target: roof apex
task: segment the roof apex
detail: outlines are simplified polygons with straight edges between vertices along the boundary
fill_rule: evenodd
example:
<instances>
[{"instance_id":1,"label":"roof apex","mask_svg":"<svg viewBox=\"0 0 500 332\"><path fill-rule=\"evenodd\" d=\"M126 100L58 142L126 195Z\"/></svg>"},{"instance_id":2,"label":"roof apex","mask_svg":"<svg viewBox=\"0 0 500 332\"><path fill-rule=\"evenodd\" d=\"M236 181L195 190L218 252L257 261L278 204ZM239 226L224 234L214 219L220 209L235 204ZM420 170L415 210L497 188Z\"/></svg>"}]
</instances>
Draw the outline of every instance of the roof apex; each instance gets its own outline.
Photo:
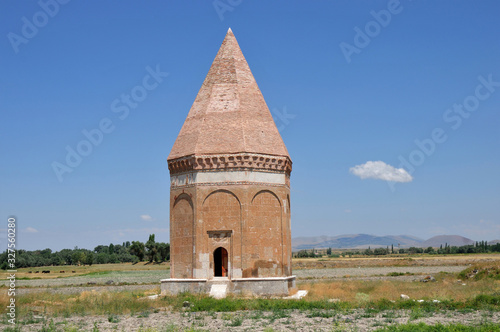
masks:
<instances>
[{"instance_id":1,"label":"roof apex","mask_svg":"<svg viewBox=\"0 0 500 332\"><path fill-rule=\"evenodd\" d=\"M234 153L256 153L289 157L288 152L276 126L269 110L231 29L229 28L222 44L198 93L167 160L171 160L191 155L200 155Z\"/></svg>"}]
</instances>

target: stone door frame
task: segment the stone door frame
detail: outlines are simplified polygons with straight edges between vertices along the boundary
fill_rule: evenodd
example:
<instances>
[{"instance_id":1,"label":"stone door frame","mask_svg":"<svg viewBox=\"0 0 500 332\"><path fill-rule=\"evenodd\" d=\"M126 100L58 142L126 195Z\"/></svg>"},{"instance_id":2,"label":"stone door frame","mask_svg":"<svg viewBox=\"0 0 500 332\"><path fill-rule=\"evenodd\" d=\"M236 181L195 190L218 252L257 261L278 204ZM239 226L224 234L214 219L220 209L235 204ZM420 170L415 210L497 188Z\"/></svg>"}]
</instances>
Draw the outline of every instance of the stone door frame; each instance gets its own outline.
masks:
<instances>
[{"instance_id":1,"label":"stone door frame","mask_svg":"<svg viewBox=\"0 0 500 332\"><path fill-rule=\"evenodd\" d=\"M232 275L233 265L233 230L211 230L206 232L209 238L208 245L209 243L210 261L210 267L209 276L215 277L215 267L214 254L216 249L220 247L225 249L227 251L228 267L226 275L227 278L231 279Z\"/></svg>"}]
</instances>

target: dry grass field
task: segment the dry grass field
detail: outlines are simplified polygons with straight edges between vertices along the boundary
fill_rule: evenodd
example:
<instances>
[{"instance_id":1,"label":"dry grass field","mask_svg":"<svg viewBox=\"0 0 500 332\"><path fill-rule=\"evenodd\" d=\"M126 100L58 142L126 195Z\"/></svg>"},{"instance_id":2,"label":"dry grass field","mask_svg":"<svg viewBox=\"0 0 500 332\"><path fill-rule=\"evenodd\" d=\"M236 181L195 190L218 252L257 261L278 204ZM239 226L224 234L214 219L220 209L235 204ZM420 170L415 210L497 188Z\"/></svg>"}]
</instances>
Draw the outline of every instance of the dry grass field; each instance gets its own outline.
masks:
<instances>
[{"instance_id":1,"label":"dry grass field","mask_svg":"<svg viewBox=\"0 0 500 332\"><path fill-rule=\"evenodd\" d=\"M500 264L500 254L469 254L465 255L428 255L396 256L341 258L293 258L293 266L294 274L300 274L299 270L316 269L360 268L379 267L386 267L449 266L466 266L472 264L484 262L496 262ZM111 264L95 264L91 266L86 265L78 266L58 266L23 268L18 270L15 277L19 280L28 280L66 278L81 276L88 276L99 275L99 273L122 272L153 271L168 277L169 263L164 263L158 264L141 262L136 264L129 263ZM5 280L8 272L0 270L0 277ZM49 273L42 273L43 270L51 272Z\"/></svg>"},{"instance_id":2,"label":"dry grass field","mask_svg":"<svg viewBox=\"0 0 500 332\"><path fill-rule=\"evenodd\" d=\"M405 257L294 259L294 272L298 277L298 288L310 292L301 300L227 298L222 300L215 300L205 296L188 296L147 298L159 293L159 279L168 277L168 264L117 264L32 268L19 270L16 274L17 281L16 312L19 325L11 327L5 316L0 326L3 331L231 331L368 331L408 326L408 331L415 330L411 324L453 324L442 331L469 330L499 331L494 328L500 325L500 254L482 254L477 255L421 256ZM9 302L6 284L0 286L0 305L5 308ZM432 276L436 281L421 282L427 275ZM401 294L409 295L410 300L400 299ZM7 274L2 270L0 276L6 281ZM186 300L191 304L187 308L182 305ZM35 271L52 271L43 274ZM466 329L460 329L459 323Z\"/></svg>"},{"instance_id":3,"label":"dry grass field","mask_svg":"<svg viewBox=\"0 0 500 332\"><path fill-rule=\"evenodd\" d=\"M17 269L16 277L19 279L36 279L34 278L47 279L62 278L86 275L93 273L117 271L164 271L169 269L169 263L164 263L158 264L141 262L136 264L129 263L111 264L95 264L90 266L86 265L82 265L78 266L74 265L68 266L50 266L26 268ZM8 274L4 271L0 272L0 276ZM42 273L42 271L50 271L50 273Z\"/></svg>"},{"instance_id":4,"label":"dry grass field","mask_svg":"<svg viewBox=\"0 0 500 332\"><path fill-rule=\"evenodd\" d=\"M466 265L484 262L500 262L500 254L495 253L491 254L474 254L452 255L393 255L373 257L368 257L362 256L358 257L326 258L293 258L293 267L295 270L300 269L323 268L338 268L343 267L347 268L356 267L380 267L415 266L441 266Z\"/></svg>"},{"instance_id":5,"label":"dry grass field","mask_svg":"<svg viewBox=\"0 0 500 332\"><path fill-rule=\"evenodd\" d=\"M335 299L348 302L357 302L361 303L371 301L376 301L384 299L395 301L400 299L401 294L409 295L410 299L433 301L431 300L438 300L443 301L447 300L464 301L481 294L500 293L500 281L484 280L480 280L472 283L468 281L465 283L454 276L446 275L436 277L436 282L412 282L393 280L368 281L360 280L347 280L326 282L304 283L300 283L300 289L308 290L308 297L312 300Z\"/></svg>"}]
</instances>

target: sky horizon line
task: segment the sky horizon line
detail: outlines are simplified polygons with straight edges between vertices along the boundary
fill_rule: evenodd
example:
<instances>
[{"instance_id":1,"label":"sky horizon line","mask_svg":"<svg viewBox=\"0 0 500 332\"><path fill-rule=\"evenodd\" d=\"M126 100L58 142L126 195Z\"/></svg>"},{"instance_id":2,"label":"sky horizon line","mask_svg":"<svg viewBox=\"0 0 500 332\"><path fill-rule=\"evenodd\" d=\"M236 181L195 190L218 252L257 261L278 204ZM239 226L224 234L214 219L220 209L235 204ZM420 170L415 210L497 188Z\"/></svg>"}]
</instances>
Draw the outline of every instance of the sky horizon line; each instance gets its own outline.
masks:
<instances>
[{"instance_id":1,"label":"sky horizon line","mask_svg":"<svg viewBox=\"0 0 500 332\"><path fill-rule=\"evenodd\" d=\"M232 29L293 162L290 185L292 235L379 233L413 234L424 239L443 233L490 241L500 238L500 130L500 45L498 41L500 2L492 0L478 2L445 0L439 2L398 0L315 2L292 0L286 3L236 1L226 7L214 7L213 2L143 2L115 1L57 2L0 2L0 52L5 63L0 80L0 150L5 159L0 165L0 214L2 221L0 247L7 246L7 216L17 216L19 247L90 247L104 243L121 243L132 238L145 240L153 232L159 242L169 242L170 182L167 158L228 29Z\"/></svg>"},{"instance_id":2,"label":"sky horizon line","mask_svg":"<svg viewBox=\"0 0 500 332\"><path fill-rule=\"evenodd\" d=\"M336 237L358 235L365 235L377 237L407 236L416 239L421 240L421 242L427 241L435 237L444 236L458 236L474 242L479 242L484 241L488 242L495 241L500 241L500 238L498 239L487 240L483 239L474 239L464 236L456 234L443 234L435 235L431 237L427 238L423 238L409 234L386 234L382 235L363 233L357 233L353 234L326 235L294 236L292 236L292 240L302 238L309 238L332 237ZM77 247L78 249L91 250L101 245L108 246L111 244L116 245L122 245L127 242L137 241L145 243L147 240L146 238L144 241L136 239L137 240L127 240L119 243L117 242L103 243L97 244L91 247L86 247L75 246L71 248L67 247L56 249L49 247L29 249L18 247L17 250L36 251L50 249L54 252L63 250L68 249L74 249ZM169 241L157 241L155 232L150 234L155 234L155 238L156 242L162 242L169 243ZM350 249L348 248L338 248L341 249Z\"/></svg>"}]
</instances>

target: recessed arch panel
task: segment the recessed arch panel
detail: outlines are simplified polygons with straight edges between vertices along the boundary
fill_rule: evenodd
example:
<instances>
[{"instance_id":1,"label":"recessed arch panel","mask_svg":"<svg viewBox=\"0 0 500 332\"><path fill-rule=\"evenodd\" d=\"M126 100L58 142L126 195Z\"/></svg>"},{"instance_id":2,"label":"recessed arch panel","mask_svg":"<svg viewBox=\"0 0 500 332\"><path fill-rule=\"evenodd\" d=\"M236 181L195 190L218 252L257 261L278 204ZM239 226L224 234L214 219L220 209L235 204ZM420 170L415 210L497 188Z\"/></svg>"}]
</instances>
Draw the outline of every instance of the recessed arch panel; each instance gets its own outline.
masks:
<instances>
[{"instance_id":1,"label":"recessed arch panel","mask_svg":"<svg viewBox=\"0 0 500 332\"><path fill-rule=\"evenodd\" d=\"M202 217L204 226L206 231L221 230L233 230L236 232L240 232L241 224L240 226L241 216L241 205L239 199L233 192L226 190L217 190L210 193L204 200L202 208Z\"/></svg>"},{"instance_id":2,"label":"recessed arch panel","mask_svg":"<svg viewBox=\"0 0 500 332\"><path fill-rule=\"evenodd\" d=\"M249 212L249 222L247 223L244 231L246 240L244 253L245 257L245 268L243 272L243 277L270 277L282 275L283 240L282 225L282 208L281 203L277 195L273 192L269 190L263 190L255 194L251 202Z\"/></svg>"},{"instance_id":3,"label":"recessed arch panel","mask_svg":"<svg viewBox=\"0 0 500 332\"><path fill-rule=\"evenodd\" d=\"M281 203L279 198L275 193L270 190L261 190L254 195L252 199L252 203L253 203L256 197L262 194L267 193L275 197L275 198L280 206L281 206Z\"/></svg>"},{"instance_id":4,"label":"recessed arch panel","mask_svg":"<svg viewBox=\"0 0 500 332\"><path fill-rule=\"evenodd\" d=\"M186 194L182 194L175 200L171 216L171 242L172 254L171 252L172 276L175 278L188 278L192 277L193 257L193 238L194 214L193 203L189 195Z\"/></svg>"}]
</instances>

